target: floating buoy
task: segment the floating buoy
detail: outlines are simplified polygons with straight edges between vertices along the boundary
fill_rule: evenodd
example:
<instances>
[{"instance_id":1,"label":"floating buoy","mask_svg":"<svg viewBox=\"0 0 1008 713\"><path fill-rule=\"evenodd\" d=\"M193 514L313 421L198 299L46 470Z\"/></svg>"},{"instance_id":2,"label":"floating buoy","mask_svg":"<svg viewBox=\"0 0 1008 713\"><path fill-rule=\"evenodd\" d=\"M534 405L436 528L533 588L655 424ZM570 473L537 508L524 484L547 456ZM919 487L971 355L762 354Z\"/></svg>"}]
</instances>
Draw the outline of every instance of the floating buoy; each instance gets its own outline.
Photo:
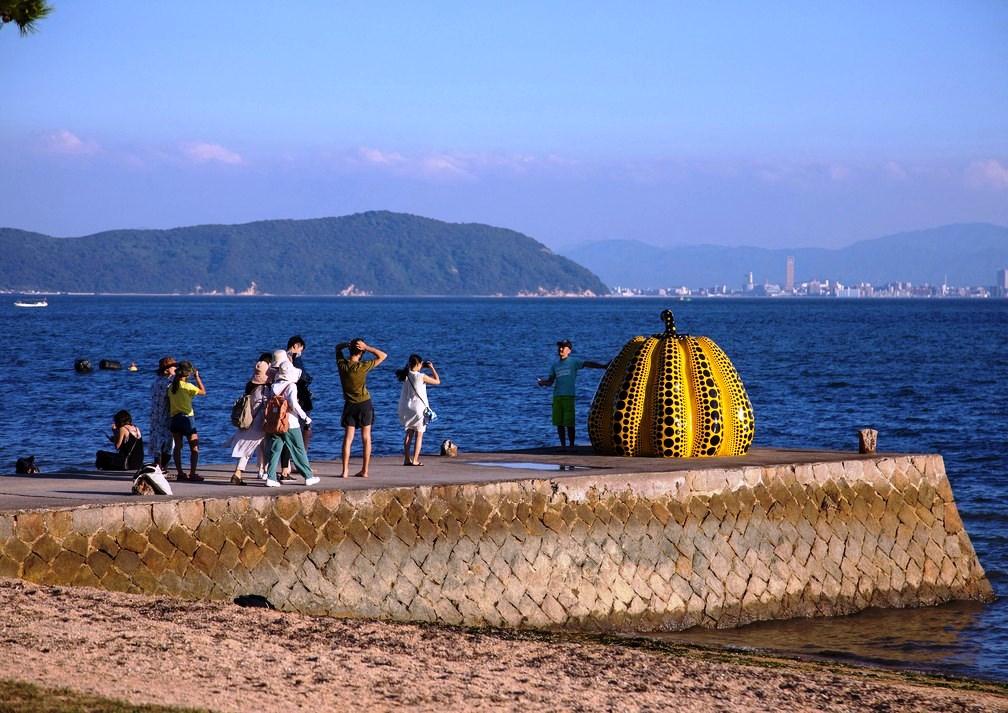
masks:
<instances>
[{"instance_id":1,"label":"floating buoy","mask_svg":"<svg viewBox=\"0 0 1008 713\"><path fill-rule=\"evenodd\" d=\"M92 367L90 361L86 359L79 359L74 362L74 368L77 373L89 373L92 371Z\"/></svg>"},{"instance_id":2,"label":"floating buoy","mask_svg":"<svg viewBox=\"0 0 1008 713\"><path fill-rule=\"evenodd\" d=\"M120 361L105 359L99 360L99 368L103 370L118 370L122 368Z\"/></svg>"}]
</instances>

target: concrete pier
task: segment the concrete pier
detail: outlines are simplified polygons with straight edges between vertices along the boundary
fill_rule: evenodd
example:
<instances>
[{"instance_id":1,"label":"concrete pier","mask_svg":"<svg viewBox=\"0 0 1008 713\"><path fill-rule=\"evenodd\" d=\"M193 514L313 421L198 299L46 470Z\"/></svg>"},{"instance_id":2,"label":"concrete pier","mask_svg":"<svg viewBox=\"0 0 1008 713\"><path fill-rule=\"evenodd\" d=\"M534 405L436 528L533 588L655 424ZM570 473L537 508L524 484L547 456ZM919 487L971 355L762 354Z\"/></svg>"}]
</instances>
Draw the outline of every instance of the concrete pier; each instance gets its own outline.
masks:
<instances>
[{"instance_id":1,"label":"concrete pier","mask_svg":"<svg viewBox=\"0 0 1008 713\"><path fill-rule=\"evenodd\" d=\"M960 520L941 456L754 449L743 457L693 460L604 458L587 451L560 452L547 449L426 458L424 468L403 467L401 457L375 458L369 479L339 479L335 462L315 462L321 485L306 489L299 480L268 490L252 474L246 487L228 485L231 466L204 466L205 483L173 483L175 496L129 496L131 478L125 474L55 474L0 477L0 575L49 584L93 586L122 591L217 599L258 594L280 609L332 615L476 625L607 630L650 630L735 626L756 620L850 613L871 606L919 606L957 599L991 600L993 593Z\"/></svg>"}]
</instances>

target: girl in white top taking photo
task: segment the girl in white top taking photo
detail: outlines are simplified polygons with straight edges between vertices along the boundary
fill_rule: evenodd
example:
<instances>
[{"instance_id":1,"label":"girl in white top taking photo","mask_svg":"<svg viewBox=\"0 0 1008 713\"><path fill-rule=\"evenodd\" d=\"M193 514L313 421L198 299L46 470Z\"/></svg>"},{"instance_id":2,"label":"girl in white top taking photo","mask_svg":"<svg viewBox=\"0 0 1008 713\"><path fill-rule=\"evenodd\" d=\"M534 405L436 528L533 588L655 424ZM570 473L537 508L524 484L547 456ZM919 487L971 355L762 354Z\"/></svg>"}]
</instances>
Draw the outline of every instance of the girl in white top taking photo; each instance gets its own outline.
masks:
<instances>
[{"instance_id":1,"label":"girl in white top taking photo","mask_svg":"<svg viewBox=\"0 0 1008 713\"><path fill-rule=\"evenodd\" d=\"M403 447L404 466L423 466L420 458L423 435L433 413L429 407L426 385L438 385L442 382L432 362L423 360L418 354L411 354L405 367L396 371L396 376L403 384L398 406L398 414L405 431ZM430 376L422 372L424 368L430 369Z\"/></svg>"}]
</instances>

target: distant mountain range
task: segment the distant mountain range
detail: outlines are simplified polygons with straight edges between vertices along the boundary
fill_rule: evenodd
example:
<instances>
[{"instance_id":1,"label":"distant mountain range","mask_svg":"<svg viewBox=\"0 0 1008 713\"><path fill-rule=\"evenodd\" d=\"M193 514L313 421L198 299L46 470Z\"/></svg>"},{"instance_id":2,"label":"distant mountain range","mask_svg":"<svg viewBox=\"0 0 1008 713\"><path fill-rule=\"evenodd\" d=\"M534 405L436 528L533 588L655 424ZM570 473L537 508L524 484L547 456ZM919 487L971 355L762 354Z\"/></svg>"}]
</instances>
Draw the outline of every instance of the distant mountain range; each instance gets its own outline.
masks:
<instances>
[{"instance_id":1,"label":"distant mountain range","mask_svg":"<svg viewBox=\"0 0 1008 713\"><path fill-rule=\"evenodd\" d=\"M380 211L324 219L263 221L239 225L205 225L164 230L115 230L77 238L59 238L8 228L0 228L0 289L83 292L172 293L246 291L253 282L258 292L274 294L479 295L534 293L608 293L607 287L594 274L529 237L515 231L478 224L453 224L416 216Z\"/></svg>"},{"instance_id":2,"label":"distant mountain range","mask_svg":"<svg viewBox=\"0 0 1008 713\"><path fill-rule=\"evenodd\" d=\"M515 231L479 224L453 224L412 215L378 211L333 218L263 221L238 225L206 225L160 230L119 230L72 238L60 238L9 228L0 228L0 290L136 293L244 292L254 283L256 293L279 294L469 295L560 294L607 294L607 285L635 288L741 286L750 270L756 283L784 284L786 256L794 256L796 284L813 279L882 285L896 280L918 284L992 285L997 270L1008 267L1008 227L986 224L958 224L861 241L840 249L805 248L779 249L701 245L661 248L640 242L615 240L591 243L558 256L542 243Z\"/></svg>"},{"instance_id":3,"label":"distant mountain range","mask_svg":"<svg viewBox=\"0 0 1008 713\"><path fill-rule=\"evenodd\" d=\"M565 252L566 256L590 269L609 285L643 289L682 286L697 288L725 284L732 288L740 288L751 270L756 284L773 283L784 285L786 256L795 257L795 282L831 279L848 285L863 282L879 285L895 281L940 284L947 278L950 285L994 285L996 270L1008 267L1008 227L986 224L956 224L925 230L901 233L871 240L860 241L841 249L802 248L780 249L702 245L661 248L639 242L615 240L591 243Z\"/></svg>"}]
</instances>

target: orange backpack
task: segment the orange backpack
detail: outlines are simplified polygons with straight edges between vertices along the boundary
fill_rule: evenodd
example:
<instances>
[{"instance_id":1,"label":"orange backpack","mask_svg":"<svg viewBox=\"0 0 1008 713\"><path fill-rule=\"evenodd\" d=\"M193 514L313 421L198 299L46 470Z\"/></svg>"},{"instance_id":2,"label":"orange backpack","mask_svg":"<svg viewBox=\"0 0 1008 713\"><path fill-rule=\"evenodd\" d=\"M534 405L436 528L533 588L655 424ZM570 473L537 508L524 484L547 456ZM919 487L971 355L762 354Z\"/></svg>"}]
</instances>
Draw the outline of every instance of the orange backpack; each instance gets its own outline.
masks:
<instances>
[{"instance_id":1,"label":"orange backpack","mask_svg":"<svg viewBox=\"0 0 1008 713\"><path fill-rule=\"evenodd\" d=\"M265 407L263 431L268 434L280 434L285 433L289 430L288 415L288 403L286 393L281 393L270 398Z\"/></svg>"}]
</instances>

